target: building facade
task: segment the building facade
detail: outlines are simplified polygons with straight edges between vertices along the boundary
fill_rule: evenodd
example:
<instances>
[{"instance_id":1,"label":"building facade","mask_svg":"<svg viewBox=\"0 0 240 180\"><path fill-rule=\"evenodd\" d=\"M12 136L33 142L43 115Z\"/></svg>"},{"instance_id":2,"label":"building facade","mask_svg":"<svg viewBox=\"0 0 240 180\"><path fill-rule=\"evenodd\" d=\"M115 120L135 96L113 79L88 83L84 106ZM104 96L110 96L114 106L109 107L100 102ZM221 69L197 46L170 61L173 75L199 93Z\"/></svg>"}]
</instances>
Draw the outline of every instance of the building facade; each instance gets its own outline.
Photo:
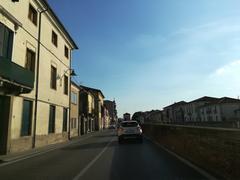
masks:
<instances>
[{"instance_id":1,"label":"building facade","mask_svg":"<svg viewBox=\"0 0 240 180\"><path fill-rule=\"evenodd\" d=\"M184 122L197 122L201 121L201 118L200 107L207 104L212 103L216 103L214 102L218 101L218 98L205 96L198 99L192 101L184 105Z\"/></svg>"},{"instance_id":2,"label":"building facade","mask_svg":"<svg viewBox=\"0 0 240 180\"><path fill-rule=\"evenodd\" d=\"M147 122L157 123L160 123L164 121L163 116L163 111L159 110L151 110L153 111L149 111L145 112L145 116L144 120L145 124Z\"/></svg>"},{"instance_id":3,"label":"building facade","mask_svg":"<svg viewBox=\"0 0 240 180\"><path fill-rule=\"evenodd\" d=\"M124 121L130 121L131 119L131 114L129 113L124 113L123 116Z\"/></svg>"},{"instance_id":4,"label":"building facade","mask_svg":"<svg viewBox=\"0 0 240 180\"><path fill-rule=\"evenodd\" d=\"M95 125L94 130L98 131L99 130L103 129L104 119L104 106L103 101L104 103L104 98L105 98L101 90L97 89L84 86L80 86L80 88L82 88L86 91L91 93L93 95L94 99L94 115L95 119L93 120L95 120L94 125Z\"/></svg>"},{"instance_id":5,"label":"building facade","mask_svg":"<svg viewBox=\"0 0 240 180\"><path fill-rule=\"evenodd\" d=\"M70 97L69 93L70 89L70 80L71 54L73 49L77 49L76 45L68 33L51 8L45 0L32 0L15 2L8 0L2 0L0 3L0 96L0 119L2 119L0 126L0 152L3 154L22 151L41 146L66 140L68 136L68 124L70 101Z\"/></svg>"},{"instance_id":6,"label":"building facade","mask_svg":"<svg viewBox=\"0 0 240 180\"><path fill-rule=\"evenodd\" d=\"M80 99L79 108L79 116L81 120L81 134L87 134L85 133L91 132L95 130L95 99L93 94L89 91L81 86L79 86L80 94L79 96L81 100Z\"/></svg>"},{"instance_id":7,"label":"building facade","mask_svg":"<svg viewBox=\"0 0 240 180\"><path fill-rule=\"evenodd\" d=\"M180 124L184 122L184 117L185 111L184 113L184 108L187 103L184 101L179 101L181 102L177 102L173 104L163 108L163 122L176 123L180 123Z\"/></svg>"},{"instance_id":8,"label":"building facade","mask_svg":"<svg viewBox=\"0 0 240 180\"><path fill-rule=\"evenodd\" d=\"M223 97L214 103L210 103L200 107L201 119L201 121L206 122L230 122L235 123L238 127L239 125L238 124L240 120L240 100L227 97Z\"/></svg>"},{"instance_id":9,"label":"building facade","mask_svg":"<svg viewBox=\"0 0 240 180\"><path fill-rule=\"evenodd\" d=\"M80 136L81 132L80 134L81 125L79 115L79 102L81 101L79 95L79 89L78 85L73 82L71 82L71 97L70 120L70 136L73 137Z\"/></svg>"},{"instance_id":10,"label":"building facade","mask_svg":"<svg viewBox=\"0 0 240 180\"><path fill-rule=\"evenodd\" d=\"M103 129L105 129L109 127L111 123L111 117L109 112L107 108L104 106L103 109L104 109L103 112L104 110L103 115Z\"/></svg>"},{"instance_id":11,"label":"building facade","mask_svg":"<svg viewBox=\"0 0 240 180\"><path fill-rule=\"evenodd\" d=\"M107 109L109 113L110 118L110 122L111 124L115 124L117 121L117 115L116 104L115 100L113 101L108 100L104 100L104 105Z\"/></svg>"}]
</instances>

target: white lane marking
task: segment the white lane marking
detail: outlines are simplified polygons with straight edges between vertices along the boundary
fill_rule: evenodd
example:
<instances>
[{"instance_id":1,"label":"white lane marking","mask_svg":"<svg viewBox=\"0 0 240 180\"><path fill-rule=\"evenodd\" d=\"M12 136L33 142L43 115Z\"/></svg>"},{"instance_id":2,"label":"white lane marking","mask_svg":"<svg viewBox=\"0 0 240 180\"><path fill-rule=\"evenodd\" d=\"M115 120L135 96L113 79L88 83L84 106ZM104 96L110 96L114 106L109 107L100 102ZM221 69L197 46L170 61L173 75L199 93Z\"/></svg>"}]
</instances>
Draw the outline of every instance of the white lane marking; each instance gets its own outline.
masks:
<instances>
[{"instance_id":1,"label":"white lane marking","mask_svg":"<svg viewBox=\"0 0 240 180\"><path fill-rule=\"evenodd\" d=\"M144 136L146 139L150 140L150 141L158 146L165 151L178 159L182 162L195 170L208 179L215 180L217 180L217 178L216 178L205 171L192 163L189 161L178 155L172 151L166 148L157 142L156 142L150 138L145 136Z\"/></svg>"},{"instance_id":2,"label":"white lane marking","mask_svg":"<svg viewBox=\"0 0 240 180\"><path fill-rule=\"evenodd\" d=\"M13 164L17 162L18 162L28 159L41 155L42 155L55 150L58 149L66 147L70 145L75 144L82 141L86 140L94 136L92 135L87 137L86 137L74 142L69 142L71 143L67 144L53 148L40 152L38 152L25 156L21 158L13 158L13 160L8 161L10 162L5 162L2 164L0 164L0 167L2 167Z\"/></svg>"},{"instance_id":3,"label":"white lane marking","mask_svg":"<svg viewBox=\"0 0 240 180\"><path fill-rule=\"evenodd\" d=\"M88 170L89 168L90 170L91 166L95 164L95 163L102 155L107 149L112 142L113 140L113 138L112 138L100 153L90 162L81 170L79 174L78 174L72 179L75 180L79 180Z\"/></svg>"}]
</instances>

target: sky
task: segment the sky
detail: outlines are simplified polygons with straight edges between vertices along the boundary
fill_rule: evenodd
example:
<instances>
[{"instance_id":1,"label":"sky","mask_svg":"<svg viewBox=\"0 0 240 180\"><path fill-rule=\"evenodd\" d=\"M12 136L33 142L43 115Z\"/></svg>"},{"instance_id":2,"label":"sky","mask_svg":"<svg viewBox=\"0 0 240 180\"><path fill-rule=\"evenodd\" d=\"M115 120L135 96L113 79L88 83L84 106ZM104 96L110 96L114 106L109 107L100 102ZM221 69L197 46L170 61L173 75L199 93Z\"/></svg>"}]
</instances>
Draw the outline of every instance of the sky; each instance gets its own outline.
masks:
<instances>
[{"instance_id":1,"label":"sky","mask_svg":"<svg viewBox=\"0 0 240 180\"><path fill-rule=\"evenodd\" d=\"M123 113L128 112L132 114L137 111L145 111L153 109L161 109L166 106L182 100L190 101L203 96L221 97L226 96L237 98L240 94L240 0L234 0L121 0L48 0L51 6L79 47L77 51L73 52L73 66L78 76L74 77L75 81L83 85L101 89L107 99L111 100L115 99L117 104L118 116L121 117Z\"/></svg>"}]
</instances>

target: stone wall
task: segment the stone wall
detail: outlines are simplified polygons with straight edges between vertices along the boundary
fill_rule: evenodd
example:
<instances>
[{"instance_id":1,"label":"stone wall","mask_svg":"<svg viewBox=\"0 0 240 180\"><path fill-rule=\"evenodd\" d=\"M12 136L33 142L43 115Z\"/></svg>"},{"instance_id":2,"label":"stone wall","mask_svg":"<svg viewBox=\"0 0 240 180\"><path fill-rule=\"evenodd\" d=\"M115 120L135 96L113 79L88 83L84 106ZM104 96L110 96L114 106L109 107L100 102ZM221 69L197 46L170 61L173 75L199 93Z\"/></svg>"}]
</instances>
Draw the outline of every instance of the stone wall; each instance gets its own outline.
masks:
<instances>
[{"instance_id":1,"label":"stone wall","mask_svg":"<svg viewBox=\"0 0 240 180\"><path fill-rule=\"evenodd\" d=\"M60 143L68 140L68 136L67 132L63 133L56 134L42 135L37 135L36 138L36 148L46 146L52 144ZM7 153L17 153L32 149L32 136L25 136L27 137L23 137L16 139L12 139L10 145L9 152Z\"/></svg>"},{"instance_id":2,"label":"stone wall","mask_svg":"<svg viewBox=\"0 0 240 180\"><path fill-rule=\"evenodd\" d=\"M167 148L172 151L173 151L188 160L216 176L221 177L227 179L238 179L240 176L240 169L239 171L240 163L240 130L236 129L211 128L203 127L198 127L175 125L149 124L144 124L143 127L144 134Z\"/></svg>"},{"instance_id":3,"label":"stone wall","mask_svg":"<svg viewBox=\"0 0 240 180\"><path fill-rule=\"evenodd\" d=\"M44 135L37 135L36 138L36 147L40 147L52 144L60 143L68 140L68 136L67 132L63 132L65 133L54 134Z\"/></svg>"},{"instance_id":4,"label":"stone wall","mask_svg":"<svg viewBox=\"0 0 240 180\"><path fill-rule=\"evenodd\" d=\"M24 137L16 139L12 139L10 145L9 152L7 153L13 153L22 152L28 150L30 150L32 147L32 137L30 136L26 137Z\"/></svg>"}]
</instances>

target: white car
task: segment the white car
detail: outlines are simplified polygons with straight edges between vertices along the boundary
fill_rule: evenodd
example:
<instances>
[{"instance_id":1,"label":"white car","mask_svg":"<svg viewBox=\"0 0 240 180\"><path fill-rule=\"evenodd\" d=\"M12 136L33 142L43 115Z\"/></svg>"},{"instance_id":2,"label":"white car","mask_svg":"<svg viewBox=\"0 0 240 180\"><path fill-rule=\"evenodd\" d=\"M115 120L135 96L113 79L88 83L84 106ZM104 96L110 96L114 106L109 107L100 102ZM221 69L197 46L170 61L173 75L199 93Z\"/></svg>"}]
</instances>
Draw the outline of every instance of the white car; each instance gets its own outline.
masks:
<instances>
[{"instance_id":1,"label":"white car","mask_svg":"<svg viewBox=\"0 0 240 180\"><path fill-rule=\"evenodd\" d=\"M123 140L128 139L135 139L140 141L141 143L142 141L142 130L140 126L137 121L124 121L120 123L120 127L119 127L117 132L118 136L118 140L120 144L121 142L122 144Z\"/></svg>"}]
</instances>

